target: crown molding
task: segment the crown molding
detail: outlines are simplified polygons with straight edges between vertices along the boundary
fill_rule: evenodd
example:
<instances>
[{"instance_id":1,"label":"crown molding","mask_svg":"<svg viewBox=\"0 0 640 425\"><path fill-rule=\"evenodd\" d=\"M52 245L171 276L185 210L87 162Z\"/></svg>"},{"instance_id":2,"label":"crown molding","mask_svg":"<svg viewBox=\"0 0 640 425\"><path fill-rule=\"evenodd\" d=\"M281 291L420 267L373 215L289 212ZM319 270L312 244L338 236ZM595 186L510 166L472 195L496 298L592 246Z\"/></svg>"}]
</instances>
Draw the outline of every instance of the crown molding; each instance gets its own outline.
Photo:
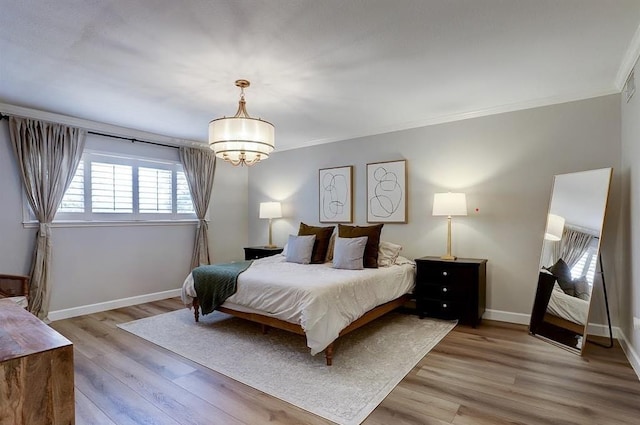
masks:
<instances>
[{"instance_id":1,"label":"crown molding","mask_svg":"<svg viewBox=\"0 0 640 425\"><path fill-rule=\"evenodd\" d=\"M173 146L197 147L199 148L206 147L206 143L191 140L181 139L149 132L119 126L65 115L33 109L4 103L0 103L0 112L5 114L58 123L75 127L79 127L91 131L122 137L157 142Z\"/></svg>"},{"instance_id":2,"label":"crown molding","mask_svg":"<svg viewBox=\"0 0 640 425\"><path fill-rule=\"evenodd\" d=\"M624 56L618 71L615 82L616 86L620 92L622 91L627 79L634 67L640 56L640 24L636 30L634 35Z\"/></svg>"},{"instance_id":3,"label":"crown molding","mask_svg":"<svg viewBox=\"0 0 640 425\"><path fill-rule=\"evenodd\" d=\"M608 87L581 93L577 93L530 100L472 111L447 115L432 117L427 119L391 125L383 127L373 128L365 133L357 134L345 137L325 139L318 139L304 142L294 147L279 146L277 151L273 151L272 155L277 155L277 152L309 147L324 144L355 139L364 137L368 137L400 131L470 119L524 110L583 100L615 94L619 94L620 90L615 87Z\"/></svg>"}]
</instances>

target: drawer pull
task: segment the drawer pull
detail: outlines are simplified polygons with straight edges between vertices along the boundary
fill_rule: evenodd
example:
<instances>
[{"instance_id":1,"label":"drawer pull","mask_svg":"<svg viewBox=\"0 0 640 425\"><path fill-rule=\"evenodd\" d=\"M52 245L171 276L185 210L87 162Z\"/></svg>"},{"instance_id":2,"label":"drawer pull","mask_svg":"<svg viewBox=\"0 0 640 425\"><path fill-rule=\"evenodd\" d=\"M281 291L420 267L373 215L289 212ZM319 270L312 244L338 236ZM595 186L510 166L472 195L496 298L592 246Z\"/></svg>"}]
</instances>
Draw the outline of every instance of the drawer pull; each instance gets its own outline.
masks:
<instances>
[{"instance_id":1,"label":"drawer pull","mask_svg":"<svg viewBox=\"0 0 640 425\"><path fill-rule=\"evenodd\" d=\"M443 276L447 276L449 274L445 271L443 271L442 274Z\"/></svg>"},{"instance_id":2,"label":"drawer pull","mask_svg":"<svg viewBox=\"0 0 640 425\"><path fill-rule=\"evenodd\" d=\"M448 292L448 288L447 287L443 287L442 290L442 292Z\"/></svg>"}]
</instances>

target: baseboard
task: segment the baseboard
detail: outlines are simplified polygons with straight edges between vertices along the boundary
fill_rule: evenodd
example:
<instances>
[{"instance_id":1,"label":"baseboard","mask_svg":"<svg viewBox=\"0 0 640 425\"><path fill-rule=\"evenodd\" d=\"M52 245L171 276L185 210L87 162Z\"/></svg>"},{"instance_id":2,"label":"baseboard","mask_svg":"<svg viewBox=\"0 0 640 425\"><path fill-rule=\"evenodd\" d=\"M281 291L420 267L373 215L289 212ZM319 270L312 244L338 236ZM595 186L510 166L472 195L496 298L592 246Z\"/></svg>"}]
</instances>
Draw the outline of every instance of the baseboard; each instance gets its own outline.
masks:
<instances>
[{"instance_id":1,"label":"baseboard","mask_svg":"<svg viewBox=\"0 0 640 425\"><path fill-rule=\"evenodd\" d=\"M87 305L60 310L52 311L48 314L49 321L55 321L114 309L140 304L180 296L181 294L181 289L174 289L165 291L120 299L99 303Z\"/></svg>"},{"instance_id":2,"label":"baseboard","mask_svg":"<svg viewBox=\"0 0 640 425\"><path fill-rule=\"evenodd\" d=\"M590 323L588 327L588 335L600 336L601 337L609 337L609 330L608 325L600 324ZM612 327L613 338L616 339L622 334L621 329L617 327Z\"/></svg>"},{"instance_id":3,"label":"baseboard","mask_svg":"<svg viewBox=\"0 0 640 425\"><path fill-rule=\"evenodd\" d=\"M624 333L618 329L618 340L620 344L622 349L626 356L639 379L640 379L640 357L633 347Z\"/></svg>"},{"instance_id":4,"label":"baseboard","mask_svg":"<svg viewBox=\"0 0 640 425\"><path fill-rule=\"evenodd\" d=\"M530 321L530 315L526 314L510 312L497 310L487 309L484 313L482 317L487 320L493 320L498 321L518 324L529 325Z\"/></svg>"},{"instance_id":5,"label":"baseboard","mask_svg":"<svg viewBox=\"0 0 640 425\"><path fill-rule=\"evenodd\" d=\"M499 321L518 324L529 325L530 321L530 315L526 314L495 310L487 309L483 315L483 319ZM588 330L589 335L609 337L608 325L590 323ZM621 335L621 330L616 327L612 328L614 339Z\"/></svg>"}]
</instances>

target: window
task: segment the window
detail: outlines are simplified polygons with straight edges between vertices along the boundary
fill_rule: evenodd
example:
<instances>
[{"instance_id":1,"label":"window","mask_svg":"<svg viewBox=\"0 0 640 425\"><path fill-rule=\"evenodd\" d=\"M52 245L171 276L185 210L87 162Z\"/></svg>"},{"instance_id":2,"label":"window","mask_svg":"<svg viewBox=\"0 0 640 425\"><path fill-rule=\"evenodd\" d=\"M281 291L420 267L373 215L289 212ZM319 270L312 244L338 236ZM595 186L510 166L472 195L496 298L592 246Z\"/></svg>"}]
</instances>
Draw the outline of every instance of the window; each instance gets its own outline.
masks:
<instances>
[{"instance_id":1,"label":"window","mask_svg":"<svg viewBox=\"0 0 640 425\"><path fill-rule=\"evenodd\" d=\"M167 220L192 219L196 218L188 185L182 166L178 162L161 161L112 155L89 151L85 151L72 182L66 192L56 215L55 221L81 220L79 221Z\"/></svg>"},{"instance_id":2,"label":"window","mask_svg":"<svg viewBox=\"0 0 640 425\"><path fill-rule=\"evenodd\" d=\"M597 260L598 240L594 238L587 250L573 267L571 270L572 280L583 276L587 276L587 281L592 285L594 281Z\"/></svg>"}]
</instances>

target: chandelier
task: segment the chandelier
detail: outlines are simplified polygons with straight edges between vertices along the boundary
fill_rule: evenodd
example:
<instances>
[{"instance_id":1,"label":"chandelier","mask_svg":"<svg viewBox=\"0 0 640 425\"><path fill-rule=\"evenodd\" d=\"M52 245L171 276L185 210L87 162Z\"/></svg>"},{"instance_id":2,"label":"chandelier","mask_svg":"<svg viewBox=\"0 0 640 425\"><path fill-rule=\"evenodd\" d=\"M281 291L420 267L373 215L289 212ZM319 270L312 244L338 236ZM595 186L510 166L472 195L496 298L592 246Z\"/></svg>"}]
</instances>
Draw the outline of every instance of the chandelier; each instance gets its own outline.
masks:
<instances>
[{"instance_id":1,"label":"chandelier","mask_svg":"<svg viewBox=\"0 0 640 425\"><path fill-rule=\"evenodd\" d=\"M217 157L229 162L235 166L240 165L250 166L264 159L268 158L270 153L274 150L274 140L275 130L272 124L261 119L250 117L246 110L245 104L244 91L250 84L249 80L240 79L234 83L241 91L237 113L232 117L225 117L212 120L209 124L209 145Z\"/></svg>"}]
</instances>

